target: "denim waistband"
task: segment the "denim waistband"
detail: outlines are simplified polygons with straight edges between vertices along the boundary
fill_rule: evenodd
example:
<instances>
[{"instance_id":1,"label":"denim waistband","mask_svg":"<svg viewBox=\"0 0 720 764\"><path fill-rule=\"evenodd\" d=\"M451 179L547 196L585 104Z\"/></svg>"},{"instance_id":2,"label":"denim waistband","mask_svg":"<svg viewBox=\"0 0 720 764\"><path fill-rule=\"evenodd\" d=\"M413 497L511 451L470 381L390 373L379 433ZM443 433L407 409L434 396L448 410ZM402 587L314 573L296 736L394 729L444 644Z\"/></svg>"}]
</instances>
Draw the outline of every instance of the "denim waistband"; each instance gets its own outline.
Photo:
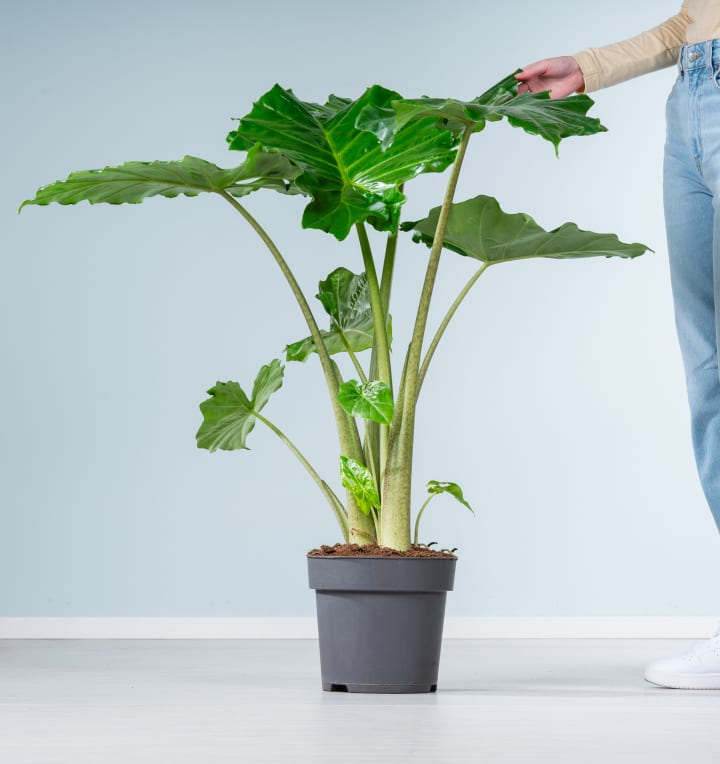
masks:
<instances>
[{"instance_id":1,"label":"denim waistband","mask_svg":"<svg viewBox=\"0 0 720 764\"><path fill-rule=\"evenodd\" d=\"M678 61L678 69L681 74L687 71L697 69L708 69L711 73L715 68L720 67L720 39L714 39L691 44L683 44L680 50Z\"/></svg>"}]
</instances>

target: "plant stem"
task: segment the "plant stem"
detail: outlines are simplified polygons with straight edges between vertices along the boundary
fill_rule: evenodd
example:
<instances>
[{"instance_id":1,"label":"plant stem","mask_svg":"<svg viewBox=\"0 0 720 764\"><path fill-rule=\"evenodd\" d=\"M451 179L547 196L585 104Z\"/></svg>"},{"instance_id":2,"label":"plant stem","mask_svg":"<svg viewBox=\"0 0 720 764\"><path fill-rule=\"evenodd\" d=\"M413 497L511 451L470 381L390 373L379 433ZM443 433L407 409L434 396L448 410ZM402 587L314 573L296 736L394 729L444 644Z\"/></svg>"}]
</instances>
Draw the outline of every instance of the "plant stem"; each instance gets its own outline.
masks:
<instances>
[{"instance_id":1,"label":"plant stem","mask_svg":"<svg viewBox=\"0 0 720 764\"><path fill-rule=\"evenodd\" d=\"M417 546L419 542L419 526L421 517L425 509L429 503L437 494L430 494L429 496L423 504L419 511L416 519L414 535L414 545Z\"/></svg>"},{"instance_id":2,"label":"plant stem","mask_svg":"<svg viewBox=\"0 0 720 764\"><path fill-rule=\"evenodd\" d=\"M381 513L381 532L385 544L404 551L410 547L410 510L411 484L414 432L420 362L429 309L451 207L461 167L472 132L466 127L453 165L439 216L431 249L402 381L402 403L396 410L391 427L396 432L391 435L384 478L383 509Z\"/></svg>"},{"instance_id":3,"label":"plant stem","mask_svg":"<svg viewBox=\"0 0 720 764\"><path fill-rule=\"evenodd\" d=\"M382 298L382 304L385 315L388 316L392 286L395 260L398 238L398 231L396 230L389 234L387 239L382 271L380 286L380 290Z\"/></svg>"},{"instance_id":4,"label":"plant stem","mask_svg":"<svg viewBox=\"0 0 720 764\"><path fill-rule=\"evenodd\" d=\"M341 329L337 328L340 335L341 341L345 350L349 356L362 383L367 382L367 377L355 353L352 349Z\"/></svg>"},{"instance_id":5,"label":"plant stem","mask_svg":"<svg viewBox=\"0 0 720 764\"><path fill-rule=\"evenodd\" d=\"M377 348L376 358L377 364L378 378L392 389L392 377L388 336L387 329L387 313L384 306L372 252L364 223L358 222L356 226L362 253L365 272L367 279L369 297L373 316L373 329L374 333L373 346ZM379 452L378 456L380 473L378 485L382 487L382 477L387 452L388 426L381 424L379 430Z\"/></svg>"},{"instance_id":6,"label":"plant stem","mask_svg":"<svg viewBox=\"0 0 720 764\"><path fill-rule=\"evenodd\" d=\"M390 320L389 309L396 251L398 239L398 229L388 234L383 264L380 288L383 313L387 318L388 326ZM372 472L380 491L382 488L382 480L380 476L381 466L379 455L380 445L380 424L369 421L366 424L364 443L366 454L371 463L365 462ZM377 379L377 345L373 344L371 352L370 371L370 379ZM398 188L402 192L403 184ZM388 345L390 340L388 331Z\"/></svg>"},{"instance_id":7,"label":"plant stem","mask_svg":"<svg viewBox=\"0 0 720 764\"><path fill-rule=\"evenodd\" d=\"M452 304L439 326L429 346L421 365L418 378L417 389L419 394L421 388L430 363L437 347L448 325L461 303L478 279L491 264L485 261L482 265L470 279Z\"/></svg>"},{"instance_id":8,"label":"plant stem","mask_svg":"<svg viewBox=\"0 0 720 764\"><path fill-rule=\"evenodd\" d=\"M408 362L406 388L406 400L414 406L417 396L417 380L424 337L431 300L443 246L445 233L461 167L471 134L470 130L466 128L454 163L437 223L420 298L411 344L408 353Z\"/></svg>"},{"instance_id":9,"label":"plant stem","mask_svg":"<svg viewBox=\"0 0 720 764\"><path fill-rule=\"evenodd\" d=\"M374 507L370 507L371 515L373 519L375 530L375 540L379 545L383 545L380 542L380 524L378 514L378 510Z\"/></svg>"},{"instance_id":10,"label":"plant stem","mask_svg":"<svg viewBox=\"0 0 720 764\"><path fill-rule=\"evenodd\" d=\"M355 225L359 237L372 312L374 325L374 337L373 344L377 346L378 378L392 388L392 378L390 362L390 355L387 328L387 316L383 306L383 302L372 252L364 223L360 222Z\"/></svg>"},{"instance_id":11,"label":"plant stem","mask_svg":"<svg viewBox=\"0 0 720 764\"><path fill-rule=\"evenodd\" d=\"M275 244L264 229L254 218L237 200L224 190L217 191L236 211L240 213L260 237L270 252L290 286L307 324L315 346L327 384L335 418L341 451L344 455L357 459L362 459L362 445L355 421L341 407L337 397L338 383L332 360L328 353L311 309L294 275ZM353 495L347 492L348 520L352 527L371 530L370 521L359 509Z\"/></svg>"},{"instance_id":12,"label":"plant stem","mask_svg":"<svg viewBox=\"0 0 720 764\"><path fill-rule=\"evenodd\" d=\"M275 425L269 420L257 412L253 412L254 416L276 434L297 458L316 483L327 499L342 529L344 538L347 542L349 535L349 531L347 513L340 500L324 480L320 477L316 471L304 456L288 437Z\"/></svg>"}]
</instances>

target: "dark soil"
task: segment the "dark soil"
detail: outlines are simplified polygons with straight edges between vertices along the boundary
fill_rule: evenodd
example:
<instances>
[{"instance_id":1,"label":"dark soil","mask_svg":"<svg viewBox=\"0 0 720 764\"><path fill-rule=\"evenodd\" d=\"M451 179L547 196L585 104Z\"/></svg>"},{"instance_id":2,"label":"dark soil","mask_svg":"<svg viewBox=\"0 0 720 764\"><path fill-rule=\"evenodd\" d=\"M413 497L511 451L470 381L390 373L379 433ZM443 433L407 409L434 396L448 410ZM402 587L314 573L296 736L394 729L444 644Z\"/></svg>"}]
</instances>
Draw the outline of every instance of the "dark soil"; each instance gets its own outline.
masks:
<instances>
[{"instance_id":1,"label":"dark soil","mask_svg":"<svg viewBox=\"0 0 720 764\"><path fill-rule=\"evenodd\" d=\"M425 547L413 547L406 551L399 551L391 548L374 545L364 545L335 543L335 545L323 545L319 548L313 549L308 552L308 556L334 556L383 557L420 557L457 559L456 555L446 551L436 550Z\"/></svg>"}]
</instances>

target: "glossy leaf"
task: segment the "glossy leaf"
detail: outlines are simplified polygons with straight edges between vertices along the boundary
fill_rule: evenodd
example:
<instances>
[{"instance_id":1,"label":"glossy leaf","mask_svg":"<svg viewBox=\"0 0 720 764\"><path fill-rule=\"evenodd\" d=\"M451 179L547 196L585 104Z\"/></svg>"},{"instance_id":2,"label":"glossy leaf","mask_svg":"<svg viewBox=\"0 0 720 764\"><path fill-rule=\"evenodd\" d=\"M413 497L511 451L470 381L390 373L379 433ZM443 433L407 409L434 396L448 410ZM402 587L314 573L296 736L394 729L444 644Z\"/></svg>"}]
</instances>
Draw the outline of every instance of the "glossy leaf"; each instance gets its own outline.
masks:
<instances>
[{"instance_id":1,"label":"glossy leaf","mask_svg":"<svg viewBox=\"0 0 720 764\"><path fill-rule=\"evenodd\" d=\"M364 273L357 275L342 267L329 274L325 281L319 281L319 290L316 297L322 304L331 321L330 331L321 331L325 347L330 355L347 351L348 347L354 352L360 352L373 346L374 326L366 277ZM315 345L311 336L286 346L286 361L305 361L315 350ZM388 332L391 336L391 325L389 320Z\"/></svg>"},{"instance_id":2,"label":"glossy leaf","mask_svg":"<svg viewBox=\"0 0 720 764\"><path fill-rule=\"evenodd\" d=\"M321 229L343 240L357 222L367 221L379 230L395 230L401 206L405 198L397 186L421 173L444 170L454 160L456 139L446 130L438 129L435 119L418 120L404 130L397 130L392 147L385 151L374 133L356 127L356 120L367 107L385 109L399 94L376 85L370 88L356 101L333 96L323 105L300 101L291 91L276 85L255 103L252 111L239 121L238 128L227 136L231 149L246 150L257 141L270 150L279 152L304 170L295 182L313 198L303 215L303 227Z\"/></svg>"},{"instance_id":3,"label":"glossy leaf","mask_svg":"<svg viewBox=\"0 0 720 764\"><path fill-rule=\"evenodd\" d=\"M394 406L392 391L386 383L378 380L369 381L361 384L355 380L351 380L340 385L338 392L338 400L345 411L351 415L384 424L390 424L393 416Z\"/></svg>"},{"instance_id":4,"label":"glossy leaf","mask_svg":"<svg viewBox=\"0 0 720 764\"><path fill-rule=\"evenodd\" d=\"M212 397L200 404L200 409L203 415L203 422L196 435L197 445L210 451L248 449L246 439L254 427L257 413L263 409L271 394L277 391L282 385L284 368L281 362L276 359L261 368L255 380L251 399L247 396L238 383L232 381L226 382L219 382L207 392Z\"/></svg>"},{"instance_id":5,"label":"glossy leaf","mask_svg":"<svg viewBox=\"0 0 720 764\"><path fill-rule=\"evenodd\" d=\"M117 166L71 173L66 180L53 183L40 189L34 199L25 201L21 207L32 204L46 205L52 202L67 205L86 200L93 204L101 203L118 204L127 203L136 204L151 196L176 197L180 195L196 196L203 192L216 192L223 190L236 197L241 197L261 188L268 188L284 193L301 193L292 181L301 171L282 155L265 151L259 146L251 146L245 162L234 169L222 169L211 163L189 155L178 161L130 162Z\"/></svg>"},{"instance_id":6,"label":"glossy leaf","mask_svg":"<svg viewBox=\"0 0 720 764\"><path fill-rule=\"evenodd\" d=\"M638 243L629 244L622 242L613 234L600 234L579 229L575 223L567 223L549 232L540 226L528 215L523 213L511 214L505 213L494 198L486 196L478 196L464 202L452 205L444 242L445 247L458 253L485 262L492 263L537 257L564 258L597 257L596 256L634 258L649 250L644 244ZM431 209L428 217L420 221L404 223L403 230L413 230L414 241L432 245L440 208Z\"/></svg>"},{"instance_id":7,"label":"glossy leaf","mask_svg":"<svg viewBox=\"0 0 720 764\"><path fill-rule=\"evenodd\" d=\"M468 508L471 512L475 512L464 497L462 489L457 483L451 482L441 482L432 480L427 483L427 490L429 494L435 494L446 493L454 497L459 502Z\"/></svg>"},{"instance_id":8,"label":"glossy leaf","mask_svg":"<svg viewBox=\"0 0 720 764\"><path fill-rule=\"evenodd\" d=\"M556 152L561 139L577 135L590 135L607 130L598 119L585 116L594 101L586 95L573 95L565 98L551 100L548 92L517 94L518 82L513 75L509 75L480 96L470 101L430 98L394 100L389 108L379 109L366 109L359 123L363 128L376 134L384 146L392 145L395 135L414 120L433 117L441 121L446 128L457 134L467 129L476 132L483 130L487 121L497 121L505 117L512 126L519 127L532 134L539 135L552 143Z\"/></svg>"},{"instance_id":9,"label":"glossy leaf","mask_svg":"<svg viewBox=\"0 0 720 764\"><path fill-rule=\"evenodd\" d=\"M340 456L340 469L342 485L353 495L359 507L364 514L369 515L372 508L380 508L380 501L377 489L372 474L365 466L353 459L345 456Z\"/></svg>"}]
</instances>

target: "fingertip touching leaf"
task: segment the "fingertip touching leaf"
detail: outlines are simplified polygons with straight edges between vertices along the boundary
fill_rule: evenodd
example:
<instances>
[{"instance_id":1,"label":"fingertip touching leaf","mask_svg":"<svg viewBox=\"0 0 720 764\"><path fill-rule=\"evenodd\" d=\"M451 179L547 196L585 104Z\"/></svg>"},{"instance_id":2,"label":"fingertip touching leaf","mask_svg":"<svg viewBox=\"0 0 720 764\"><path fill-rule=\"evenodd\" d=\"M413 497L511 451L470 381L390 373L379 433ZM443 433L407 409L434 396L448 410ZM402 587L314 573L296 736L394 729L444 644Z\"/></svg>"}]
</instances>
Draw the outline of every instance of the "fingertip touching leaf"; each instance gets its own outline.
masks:
<instances>
[{"instance_id":1,"label":"fingertip touching leaf","mask_svg":"<svg viewBox=\"0 0 720 764\"><path fill-rule=\"evenodd\" d=\"M465 256L489 263L493 263L538 257L555 258L559 259L603 256L612 257L635 258L650 249L643 243L623 243L613 234L600 234L579 229L575 223L566 223L550 232L539 226L529 215L522 213L510 214L504 212L494 198L481 195L467 201L452 205L444 241L444 247ZM431 209L427 219L403 224L403 230L412 230L414 241L432 246L440 208Z\"/></svg>"},{"instance_id":2,"label":"fingertip touching leaf","mask_svg":"<svg viewBox=\"0 0 720 764\"><path fill-rule=\"evenodd\" d=\"M232 381L226 382L219 382L207 392L211 397L199 405L204 419L196 435L198 448L204 448L210 451L247 449L246 440L255 425L256 415L266 404L271 394L281 388L284 370L281 360L275 359L260 369L255 379L251 399L247 396L238 383Z\"/></svg>"},{"instance_id":3,"label":"fingertip touching leaf","mask_svg":"<svg viewBox=\"0 0 720 764\"><path fill-rule=\"evenodd\" d=\"M437 119L442 127L457 135L467 130L478 132L484 129L486 122L506 118L512 126L519 127L532 134L539 135L553 144L556 154L561 140L571 136L590 135L607 130L598 119L587 116L587 112L594 102L588 95L573 95L560 99L550 99L549 92L532 93L528 92L518 95L518 82L513 73L494 85L484 93L471 101L438 98L400 99L393 101L389 107L367 111L362 118L363 127L375 133L384 146L392 145L395 136L412 121L430 118Z\"/></svg>"}]
</instances>

